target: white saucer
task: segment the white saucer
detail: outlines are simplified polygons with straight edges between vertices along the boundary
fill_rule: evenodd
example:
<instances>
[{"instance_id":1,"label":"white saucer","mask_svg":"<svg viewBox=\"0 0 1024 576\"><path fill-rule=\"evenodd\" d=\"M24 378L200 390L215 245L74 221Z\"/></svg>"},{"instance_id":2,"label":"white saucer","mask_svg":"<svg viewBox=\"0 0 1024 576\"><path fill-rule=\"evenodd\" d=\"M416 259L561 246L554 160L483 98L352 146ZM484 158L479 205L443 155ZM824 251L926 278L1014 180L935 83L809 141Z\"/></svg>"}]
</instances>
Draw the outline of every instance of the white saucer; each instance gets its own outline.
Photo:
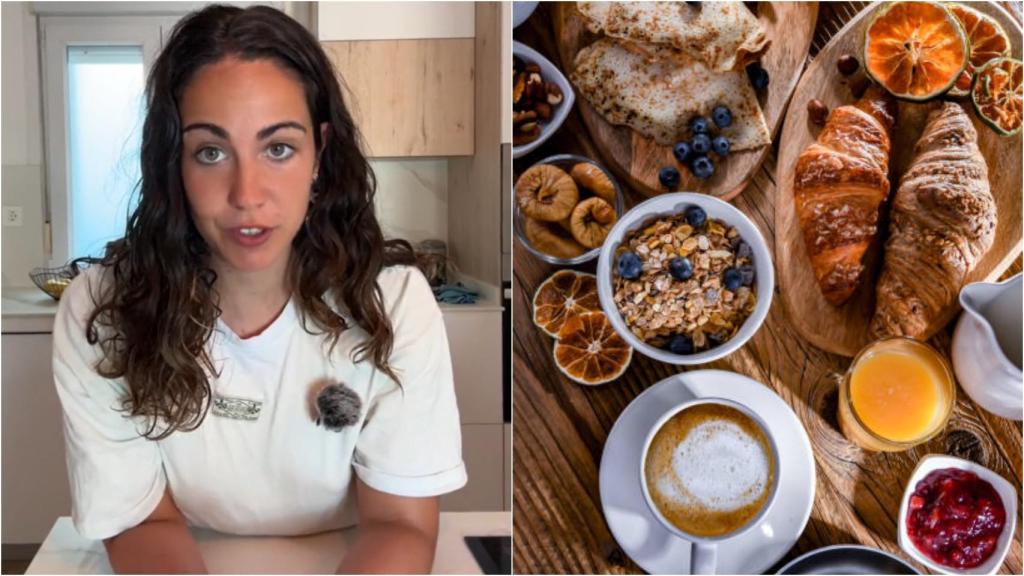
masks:
<instances>
[{"instance_id":1,"label":"white saucer","mask_svg":"<svg viewBox=\"0 0 1024 576\"><path fill-rule=\"evenodd\" d=\"M816 485L814 460L810 441L802 425L788 405L767 386L737 373L717 370L700 370L681 373L653 385L632 401L622 413L611 430L603 451L599 476L599 486L603 511L611 532L621 547L641 568L652 574L679 574L689 566L690 543L669 533L650 512L641 492L640 462L642 447L649 430L666 411L681 402L702 397L717 397L732 400L748 406L762 418L775 438L779 452L779 485L776 499L760 525L736 537L720 542L717 553L719 574L762 574L789 551L802 533L810 516Z\"/></svg>"}]
</instances>

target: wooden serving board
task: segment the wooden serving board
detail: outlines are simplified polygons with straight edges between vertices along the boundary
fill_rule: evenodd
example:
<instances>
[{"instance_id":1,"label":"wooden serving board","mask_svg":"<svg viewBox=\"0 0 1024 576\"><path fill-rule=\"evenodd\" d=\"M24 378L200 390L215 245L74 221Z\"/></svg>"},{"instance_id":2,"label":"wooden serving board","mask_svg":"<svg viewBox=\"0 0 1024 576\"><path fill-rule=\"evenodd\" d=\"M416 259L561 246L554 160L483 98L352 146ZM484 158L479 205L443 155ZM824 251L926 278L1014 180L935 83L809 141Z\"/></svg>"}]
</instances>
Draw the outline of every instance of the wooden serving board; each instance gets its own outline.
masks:
<instances>
[{"instance_id":1,"label":"wooden serving board","mask_svg":"<svg viewBox=\"0 0 1024 576\"><path fill-rule=\"evenodd\" d=\"M662 146L624 126L612 126L581 97L577 95L577 107L605 163L624 184L646 196L669 192L659 182L658 173L664 166L680 167L681 180L678 190L703 192L727 200L739 195L765 159L770 146L759 149L732 153L723 161L715 160L715 173L708 181L698 180L685 168L679 166L672 153L672 146ZM818 10L818 2L757 2L756 13L765 26L771 43L761 62L770 75L770 83L766 94L760 97L760 104L773 139L777 132L791 94L806 63L808 50L812 41ZM589 32L575 2L559 2L553 9L554 30L559 52L567 78L573 69L576 53L600 37Z\"/></svg>"},{"instance_id":2,"label":"wooden serving board","mask_svg":"<svg viewBox=\"0 0 1024 576\"><path fill-rule=\"evenodd\" d=\"M874 309L875 283L881 267L882 247L887 231L887 214L902 174L912 161L914 146L923 129L928 111L936 104L899 102L899 115L891 143L890 174L891 188L889 200L883 205L878 237L865 258L866 270L862 284L844 305L837 307L828 303L821 294L804 245L794 203L793 182L797 158L816 138L821 128L808 120L807 102L818 98L831 109L856 101L846 80L837 70L836 61L841 55L850 54L861 60L862 44L865 31L880 3L862 11L836 35L809 66L793 95L785 121L778 153L777 176L778 196L775 209L777 290L797 330L803 337L824 350L851 357L870 341L868 329ZM979 135L979 147L988 164L991 191L996 201L998 222L994 244L966 281L994 281L1014 260L1022 249L1021 171L1022 144L1021 134L1008 138L1000 137L977 118L969 98L959 101L968 113ZM1010 36L1013 56L1021 59L1021 26L997 4L972 2L973 7L996 18ZM960 309L955 301L947 309L928 338L949 322Z\"/></svg>"}]
</instances>

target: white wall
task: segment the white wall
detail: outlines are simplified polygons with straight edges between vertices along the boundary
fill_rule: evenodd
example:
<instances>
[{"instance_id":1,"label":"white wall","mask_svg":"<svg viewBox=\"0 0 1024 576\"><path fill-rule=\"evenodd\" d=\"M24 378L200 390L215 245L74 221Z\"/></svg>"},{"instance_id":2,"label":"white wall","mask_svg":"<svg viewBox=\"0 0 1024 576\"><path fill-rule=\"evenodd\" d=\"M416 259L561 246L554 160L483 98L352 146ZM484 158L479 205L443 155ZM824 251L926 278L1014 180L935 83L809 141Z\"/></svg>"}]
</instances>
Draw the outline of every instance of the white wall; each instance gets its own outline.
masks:
<instances>
[{"instance_id":1,"label":"white wall","mask_svg":"<svg viewBox=\"0 0 1024 576\"><path fill-rule=\"evenodd\" d=\"M2 148L0 190L3 206L21 206L23 213L23 227L2 227L2 285L7 286L32 286L28 274L33 267L45 265L43 238L44 215L42 129L36 17L29 11L30 5L24 2L4 2L0 5L2 26L2 62L0 68L2 87L2 123Z\"/></svg>"}]
</instances>

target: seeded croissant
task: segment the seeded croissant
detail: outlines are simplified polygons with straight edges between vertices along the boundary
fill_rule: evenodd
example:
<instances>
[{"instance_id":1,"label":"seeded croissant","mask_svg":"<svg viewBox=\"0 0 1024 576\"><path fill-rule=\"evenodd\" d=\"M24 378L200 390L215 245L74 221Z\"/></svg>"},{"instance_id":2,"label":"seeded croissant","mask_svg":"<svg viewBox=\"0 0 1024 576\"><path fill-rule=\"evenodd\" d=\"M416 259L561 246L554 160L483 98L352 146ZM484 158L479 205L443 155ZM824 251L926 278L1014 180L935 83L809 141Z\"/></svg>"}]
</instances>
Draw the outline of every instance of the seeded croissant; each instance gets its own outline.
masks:
<instances>
[{"instance_id":1,"label":"seeded croissant","mask_svg":"<svg viewBox=\"0 0 1024 576\"><path fill-rule=\"evenodd\" d=\"M818 137L798 158L794 178L794 198L805 246L821 291L826 300L834 305L840 305L850 297L862 280L863 257L876 234L880 206L891 190L888 178L890 134L896 115L895 100L874 86L854 105L841 106L833 110Z\"/></svg>"},{"instance_id":2,"label":"seeded croissant","mask_svg":"<svg viewBox=\"0 0 1024 576\"><path fill-rule=\"evenodd\" d=\"M969 118L960 105L948 101L930 113L924 130L915 147L915 157L909 168L903 175L894 199L881 276L877 285L875 314L871 324L871 332L876 337L899 335L922 339L929 338L948 318L942 317L956 301L968 275L993 244L997 221L996 206L990 190L986 163L977 146L977 134Z\"/></svg>"}]
</instances>

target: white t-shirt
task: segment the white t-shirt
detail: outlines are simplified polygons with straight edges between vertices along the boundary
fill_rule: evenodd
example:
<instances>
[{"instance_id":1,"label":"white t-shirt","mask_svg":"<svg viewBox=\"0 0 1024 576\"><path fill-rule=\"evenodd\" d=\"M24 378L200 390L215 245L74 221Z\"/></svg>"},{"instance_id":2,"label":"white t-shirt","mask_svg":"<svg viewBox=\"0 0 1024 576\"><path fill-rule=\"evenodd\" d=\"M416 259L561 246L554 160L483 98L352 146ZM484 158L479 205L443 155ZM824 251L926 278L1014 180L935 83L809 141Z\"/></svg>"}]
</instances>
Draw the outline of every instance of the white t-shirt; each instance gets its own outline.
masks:
<instances>
[{"instance_id":1,"label":"white t-shirt","mask_svg":"<svg viewBox=\"0 0 1024 576\"><path fill-rule=\"evenodd\" d=\"M357 523L353 471L371 488L398 495L420 497L439 495L461 488L466 481L449 349L441 312L424 277L415 267L399 266L384 269L377 278L395 339L390 361L401 381L402 387L367 360L353 364L352 351L367 335L352 322L329 357L323 335L311 335L302 328L293 300L263 333L243 341L219 320L207 347L220 376L209 378L214 396L255 400L263 403L257 420L234 419L209 412L200 427L190 432L176 431L160 442L143 438L143 422L119 411L126 386L123 379L106 379L94 370L102 351L86 341L86 324L94 305L90 291L98 289L102 267L94 265L71 284L61 299L54 325L54 376L63 411L74 525L85 538L106 539L140 523L152 512L167 486L189 524L238 535L299 535L340 528ZM338 432L316 425L313 401L324 380L340 381L357 392L363 403L358 422Z\"/></svg>"}]
</instances>

